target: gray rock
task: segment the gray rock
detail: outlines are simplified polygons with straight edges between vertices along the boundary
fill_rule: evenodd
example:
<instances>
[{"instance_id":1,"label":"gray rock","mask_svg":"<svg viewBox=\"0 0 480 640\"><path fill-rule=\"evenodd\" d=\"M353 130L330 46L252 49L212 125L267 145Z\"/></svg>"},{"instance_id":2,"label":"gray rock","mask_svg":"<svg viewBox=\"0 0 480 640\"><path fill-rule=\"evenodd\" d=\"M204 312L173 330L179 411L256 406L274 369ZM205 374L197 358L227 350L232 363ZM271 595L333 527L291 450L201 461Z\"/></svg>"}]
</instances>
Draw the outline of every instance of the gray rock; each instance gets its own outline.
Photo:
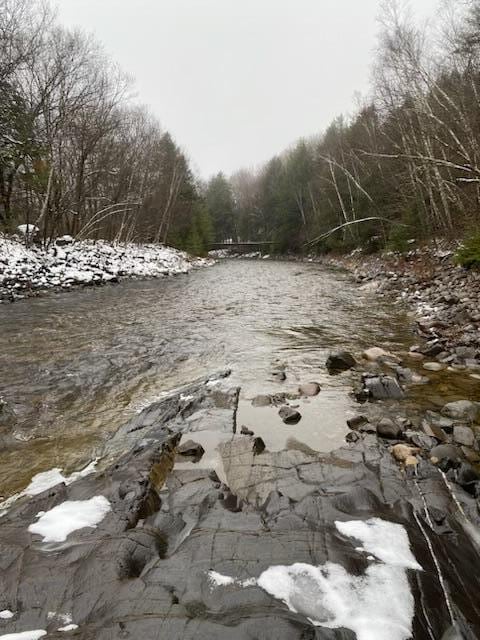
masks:
<instances>
[{"instance_id":1,"label":"gray rock","mask_svg":"<svg viewBox=\"0 0 480 640\"><path fill-rule=\"evenodd\" d=\"M177 450L178 454L187 457L192 458L196 461L200 460L205 452L203 447L198 443L197 443L192 440L188 440L184 443L181 443Z\"/></svg>"},{"instance_id":2,"label":"gray rock","mask_svg":"<svg viewBox=\"0 0 480 640\"><path fill-rule=\"evenodd\" d=\"M267 395L257 395L252 401L252 406L257 407L264 407L269 406L272 404L272 400L271 396Z\"/></svg>"},{"instance_id":3,"label":"gray rock","mask_svg":"<svg viewBox=\"0 0 480 640\"><path fill-rule=\"evenodd\" d=\"M447 435L443 429L436 424L429 424L426 420L422 420L422 429L427 436L435 439L439 443L447 443L448 439Z\"/></svg>"},{"instance_id":4,"label":"gray rock","mask_svg":"<svg viewBox=\"0 0 480 640\"><path fill-rule=\"evenodd\" d=\"M254 432L246 427L247 426L243 425L240 431L241 435L253 436L254 434Z\"/></svg>"},{"instance_id":5,"label":"gray rock","mask_svg":"<svg viewBox=\"0 0 480 640\"><path fill-rule=\"evenodd\" d=\"M442 409L442 414L455 420L467 420L473 422L477 422L480 418L480 403L467 400L459 400L459 401L448 403Z\"/></svg>"},{"instance_id":6,"label":"gray rock","mask_svg":"<svg viewBox=\"0 0 480 640\"><path fill-rule=\"evenodd\" d=\"M480 474L473 467L473 466L467 463L462 463L458 470L456 471L455 476L455 482L461 486L464 489L476 497L478 494L478 490L480 487Z\"/></svg>"},{"instance_id":7,"label":"gray rock","mask_svg":"<svg viewBox=\"0 0 480 640\"><path fill-rule=\"evenodd\" d=\"M362 426L367 423L368 423L368 419L366 416L362 415L358 415L348 419L347 420L347 424L350 429L355 430L359 429Z\"/></svg>"},{"instance_id":8,"label":"gray rock","mask_svg":"<svg viewBox=\"0 0 480 640\"><path fill-rule=\"evenodd\" d=\"M473 447L475 443L475 438L472 429L466 426L455 426L453 430L453 439L455 443L468 447Z\"/></svg>"},{"instance_id":9,"label":"gray rock","mask_svg":"<svg viewBox=\"0 0 480 640\"><path fill-rule=\"evenodd\" d=\"M356 366L357 362L350 352L342 351L332 354L330 354L326 362L326 367L329 373L333 374L348 370Z\"/></svg>"},{"instance_id":10,"label":"gray rock","mask_svg":"<svg viewBox=\"0 0 480 640\"><path fill-rule=\"evenodd\" d=\"M376 431L379 436L386 439L398 439L402 437L404 430L402 427L394 423L391 419L383 418L377 425Z\"/></svg>"},{"instance_id":11,"label":"gray rock","mask_svg":"<svg viewBox=\"0 0 480 640\"><path fill-rule=\"evenodd\" d=\"M430 452L430 456L436 459L441 462L445 462L455 464L462 460L462 456L461 452L459 448L453 445L447 444L441 444L433 448Z\"/></svg>"},{"instance_id":12,"label":"gray rock","mask_svg":"<svg viewBox=\"0 0 480 640\"><path fill-rule=\"evenodd\" d=\"M426 370L434 372L438 372L444 370L446 367L446 365L438 362L428 362L423 364L423 368Z\"/></svg>"},{"instance_id":13,"label":"gray rock","mask_svg":"<svg viewBox=\"0 0 480 640\"><path fill-rule=\"evenodd\" d=\"M460 358L464 359L465 360L470 359L474 359L476 354L476 352L475 348L471 347L463 346L458 346L455 350L456 355Z\"/></svg>"},{"instance_id":14,"label":"gray rock","mask_svg":"<svg viewBox=\"0 0 480 640\"><path fill-rule=\"evenodd\" d=\"M311 397L315 396L319 394L321 390L320 384L316 382L311 382L309 383L303 384L299 386L299 393L304 396Z\"/></svg>"},{"instance_id":15,"label":"gray rock","mask_svg":"<svg viewBox=\"0 0 480 640\"><path fill-rule=\"evenodd\" d=\"M301 415L298 411L287 405L283 405L279 410L279 415L284 423L289 425L293 425L298 423L301 419Z\"/></svg>"},{"instance_id":16,"label":"gray rock","mask_svg":"<svg viewBox=\"0 0 480 640\"><path fill-rule=\"evenodd\" d=\"M429 451L438 444L436 439L425 434L420 432L411 431L407 431L404 435L407 440L412 444L420 449Z\"/></svg>"},{"instance_id":17,"label":"gray rock","mask_svg":"<svg viewBox=\"0 0 480 640\"><path fill-rule=\"evenodd\" d=\"M389 376L382 375L380 376L368 377L364 379L364 385L371 399L375 400L390 399L401 399L405 397L405 392L399 384L397 380Z\"/></svg>"}]
</instances>

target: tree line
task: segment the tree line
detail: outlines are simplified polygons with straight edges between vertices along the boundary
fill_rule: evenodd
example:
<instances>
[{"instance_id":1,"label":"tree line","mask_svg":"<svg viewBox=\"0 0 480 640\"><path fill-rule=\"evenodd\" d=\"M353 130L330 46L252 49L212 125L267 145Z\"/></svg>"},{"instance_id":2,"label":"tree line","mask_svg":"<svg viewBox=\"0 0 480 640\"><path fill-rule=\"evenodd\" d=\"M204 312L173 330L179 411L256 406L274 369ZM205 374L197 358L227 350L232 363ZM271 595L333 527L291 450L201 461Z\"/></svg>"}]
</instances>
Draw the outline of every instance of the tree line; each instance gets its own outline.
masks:
<instances>
[{"instance_id":1,"label":"tree line","mask_svg":"<svg viewBox=\"0 0 480 640\"><path fill-rule=\"evenodd\" d=\"M382 5L378 43L373 69L373 91L351 117L338 117L323 134L299 142L257 170L242 170L228 179L220 173L208 184L207 197L217 239L266 240L273 242L277 251L301 251L347 249L359 246L375 249L385 245L398 249L407 248L409 240L437 237L458 237L479 229L480 217L480 0L443 0L441 13L425 27L419 27L404 3L388 0Z\"/></svg>"},{"instance_id":2,"label":"tree line","mask_svg":"<svg viewBox=\"0 0 480 640\"><path fill-rule=\"evenodd\" d=\"M58 235L68 234L78 238L103 238L119 241L147 241L169 243L201 254L206 250L212 231L201 186L192 174L188 159L169 134L146 108L132 102L132 82L105 53L95 40L79 31L61 27L48 5L35 0L0 0L0 230L13 231L22 223L38 227L45 242Z\"/></svg>"}]
</instances>

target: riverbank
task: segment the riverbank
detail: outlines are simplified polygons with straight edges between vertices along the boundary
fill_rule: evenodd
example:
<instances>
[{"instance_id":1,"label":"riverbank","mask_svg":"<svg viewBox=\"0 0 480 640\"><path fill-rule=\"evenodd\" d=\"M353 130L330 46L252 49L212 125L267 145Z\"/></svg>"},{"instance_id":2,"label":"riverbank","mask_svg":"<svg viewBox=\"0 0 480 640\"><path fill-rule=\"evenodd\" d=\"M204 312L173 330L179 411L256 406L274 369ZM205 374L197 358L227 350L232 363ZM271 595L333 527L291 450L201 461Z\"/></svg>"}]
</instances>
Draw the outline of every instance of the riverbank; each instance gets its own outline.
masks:
<instances>
[{"instance_id":1,"label":"riverbank","mask_svg":"<svg viewBox=\"0 0 480 640\"><path fill-rule=\"evenodd\" d=\"M32 296L48 290L68 290L77 286L92 286L118 282L121 278L155 278L185 273L194 268L213 264L212 260L193 257L182 251L156 244L112 243L103 240L95 241L86 240L74 242L70 237L60 238L47 249L33 245L27 247L19 238L0 235L0 301L13 301Z\"/></svg>"},{"instance_id":2,"label":"riverbank","mask_svg":"<svg viewBox=\"0 0 480 640\"><path fill-rule=\"evenodd\" d=\"M439 249L431 246L413 250L406 254L389 253L380 255L367 256L357 253L342 257L327 258L323 261L328 265L348 269L362 289L368 289L380 296L392 296L400 303L407 304L414 315L416 332L421 340L420 345L412 347L412 351L438 363L437 370L449 367L459 370L465 369L480 380L480 269L464 269L453 262L454 252L448 248Z\"/></svg>"}]
</instances>

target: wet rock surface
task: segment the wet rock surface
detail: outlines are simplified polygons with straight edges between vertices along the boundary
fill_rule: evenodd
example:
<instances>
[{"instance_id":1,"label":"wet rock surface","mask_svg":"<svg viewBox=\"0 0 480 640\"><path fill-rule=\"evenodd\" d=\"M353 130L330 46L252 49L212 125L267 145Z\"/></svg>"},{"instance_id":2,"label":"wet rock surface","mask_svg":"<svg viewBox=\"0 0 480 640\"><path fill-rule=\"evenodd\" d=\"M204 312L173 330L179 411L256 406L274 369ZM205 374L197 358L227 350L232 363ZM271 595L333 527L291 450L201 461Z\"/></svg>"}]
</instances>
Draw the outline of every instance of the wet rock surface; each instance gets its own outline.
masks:
<instances>
[{"instance_id":1,"label":"wet rock surface","mask_svg":"<svg viewBox=\"0 0 480 640\"><path fill-rule=\"evenodd\" d=\"M397 458L391 452L392 442L371 433L354 432L358 440L326 455L303 446L275 452L268 451L260 438L237 434L236 417L238 389L213 380L193 385L150 406L119 430L105 447L102 467L94 474L67 485L61 483L32 498L21 498L0 521L0 609L14 612L13 618L0 620L0 635L43 628L51 638L64 637L62 615L78 626L72 637L88 640L138 639L169 639L354 640L355 634L348 627L328 628L332 620L327 603L304 602L311 590L298 584L298 606L292 608L260 586L256 579L271 567L300 563L317 568L332 562L352 577L368 576L373 567L383 567L378 557L359 552L337 523L366 522L373 518L402 525L408 536L411 552L423 570L406 569L408 593L391 602L391 616L395 615L404 597L412 598L416 606L403 636L419 640L450 637L472 639L480 636L480 577L471 568L478 565L478 553L470 534L479 523L476 489L479 481L471 467L460 464L445 473L429 461L429 453L404 444ZM40 512L49 512L66 501L83 501L102 495L112 507L96 527L76 529L61 543L47 543L28 530ZM203 432L217 432L224 438L219 447L221 465L217 470L177 464L179 446ZM313 608L324 622L313 625L306 613ZM431 449L440 457L440 447L452 447L446 454L451 457L458 451L450 444Z\"/></svg>"}]
</instances>

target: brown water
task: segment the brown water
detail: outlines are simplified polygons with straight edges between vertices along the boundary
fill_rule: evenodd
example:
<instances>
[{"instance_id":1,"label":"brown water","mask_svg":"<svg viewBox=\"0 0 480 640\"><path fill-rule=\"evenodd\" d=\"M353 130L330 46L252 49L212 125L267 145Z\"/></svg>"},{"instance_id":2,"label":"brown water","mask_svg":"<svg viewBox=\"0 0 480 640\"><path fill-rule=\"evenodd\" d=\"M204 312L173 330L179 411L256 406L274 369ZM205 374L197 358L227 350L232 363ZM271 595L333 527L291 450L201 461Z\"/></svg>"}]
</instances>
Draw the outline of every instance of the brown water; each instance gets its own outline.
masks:
<instances>
[{"instance_id":1,"label":"brown water","mask_svg":"<svg viewBox=\"0 0 480 640\"><path fill-rule=\"evenodd\" d=\"M232 381L243 386L237 423L252 426L271 449L283 448L293 438L321 451L340 445L346 432L345 419L359 409L349 397L353 374L328 377L324 365L328 352L342 347L357 353L374 344L397 352L412 343L410 322L403 309L355 286L346 274L311 264L265 261L228 261L184 276L146 281L131 281L98 289L87 289L0 306L0 393L17 414L15 424L0 428L0 497L23 489L34 474L59 466L69 473L97 455L106 439L124 422L166 391L227 366L233 368ZM319 397L300 402L303 419L296 427L285 427L274 409L251 409L250 400L255 394L295 390L300 382L319 381L323 387ZM276 359L286 364L287 382L279 383L270 378Z\"/></svg>"}]
</instances>

